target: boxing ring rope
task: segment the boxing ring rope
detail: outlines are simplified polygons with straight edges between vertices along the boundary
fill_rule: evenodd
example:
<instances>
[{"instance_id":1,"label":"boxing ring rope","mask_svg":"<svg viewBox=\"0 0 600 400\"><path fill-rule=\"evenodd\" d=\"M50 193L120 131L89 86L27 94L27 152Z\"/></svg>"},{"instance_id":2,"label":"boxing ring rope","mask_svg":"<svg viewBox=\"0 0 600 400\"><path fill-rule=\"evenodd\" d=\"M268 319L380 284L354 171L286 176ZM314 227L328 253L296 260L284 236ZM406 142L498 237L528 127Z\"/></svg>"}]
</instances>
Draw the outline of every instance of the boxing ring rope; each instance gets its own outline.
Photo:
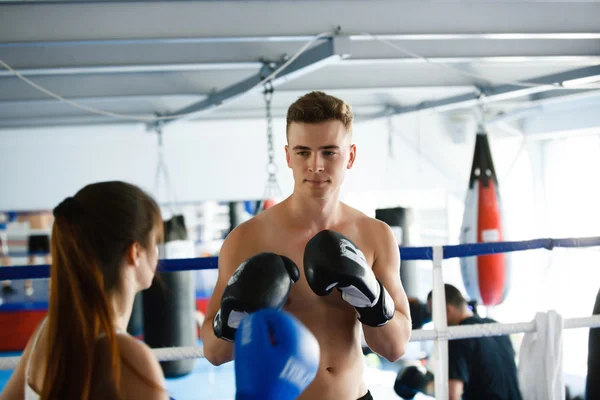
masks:
<instances>
[{"instance_id":1,"label":"boxing ring rope","mask_svg":"<svg viewBox=\"0 0 600 400\"><path fill-rule=\"evenodd\" d=\"M539 249L551 250L557 247L567 248L588 247L600 246L600 237L585 237L583 238L537 239L525 241L499 242L481 243L442 246L444 259L456 258ZM159 272L171 272L195 270L216 269L218 265L218 257L203 257L201 258L173 259L160 259ZM49 278L49 265L24 265L7 268L0 268L0 280L13 280ZM433 247L399 247L402 260L433 260Z\"/></svg>"},{"instance_id":2,"label":"boxing ring rope","mask_svg":"<svg viewBox=\"0 0 600 400\"><path fill-rule=\"evenodd\" d=\"M571 248L600 246L600 237L586 237L584 238L540 239L524 241L480 243L431 247L400 247L401 260L431 260L433 264L433 288L432 309L434 330L416 330L412 332L410 342L434 340L437 353L437 359L435 375L435 387L436 399L448 399L448 340L462 339L466 338L536 332L536 321L513 323L493 323L474 325L447 327L446 311L442 265L444 259L539 249L551 250L557 247ZM191 270L214 269L218 266L218 257L208 257L206 258L161 260L159 268L160 272L171 272ZM39 266L24 266L20 268L0 268L0 280L13 279L49 278L49 265ZM202 347L175 347L171 348L152 349L159 361L170 361L204 357ZM589 317L565 319L563 323L563 329L574 329L588 327L595 328L600 327L600 314ZM0 370L14 369L20 357L2 357L0 361Z\"/></svg>"},{"instance_id":3,"label":"boxing ring rope","mask_svg":"<svg viewBox=\"0 0 600 400\"><path fill-rule=\"evenodd\" d=\"M531 333L536 331L536 324L534 320L529 322L507 323L492 323L464 326L457 326L449 327L446 332L446 337L451 340L480 337L504 335L518 333ZM172 347L151 349L159 361L174 361L188 359L204 358L203 346L192 346L188 347ZM600 314L589 317L565 319L563 329L575 329L588 327L592 328L596 328L600 327ZM423 330L422 329L412 331L410 342L431 341L436 339L439 335L438 330L432 329ZM11 370L15 368L20 358L18 355L11 357L0 357L0 370Z\"/></svg>"}]
</instances>

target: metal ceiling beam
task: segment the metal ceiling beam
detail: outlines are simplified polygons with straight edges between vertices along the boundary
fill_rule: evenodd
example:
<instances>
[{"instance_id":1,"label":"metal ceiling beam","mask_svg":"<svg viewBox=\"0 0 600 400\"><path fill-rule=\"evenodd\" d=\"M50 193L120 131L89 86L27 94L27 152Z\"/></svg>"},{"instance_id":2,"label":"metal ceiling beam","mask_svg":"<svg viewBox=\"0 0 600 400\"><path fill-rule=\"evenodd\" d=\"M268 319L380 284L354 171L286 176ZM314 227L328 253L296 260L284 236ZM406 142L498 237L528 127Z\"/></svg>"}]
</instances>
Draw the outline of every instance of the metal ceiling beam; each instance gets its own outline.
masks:
<instances>
[{"instance_id":1,"label":"metal ceiling beam","mask_svg":"<svg viewBox=\"0 0 600 400\"><path fill-rule=\"evenodd\" d=\"M214 62L137 65L55 66L24 68L16 68L21 75L31 77L44 76L81 75L92 74L96 75L107 74L174 72L219 71L256 69L261 67L261 62L245 61L232 61L230 62ZM427 60L419 58L352 58L344 60L342 66L349 67L364 65L374 67L385 65L424 64L428 62L448 64L471 64L476 65L504 63L513 65L517 63L556 64L571 64L579 66L600 64L600 56L530 56L524 57L520 56L480 57L427 57ZM7 77L13 77L14 73L8 70L0 69L0 78Z\"/></svg>"},{"instance_id":2,"label":"metal ceiling beam","mask_svg":"<svg viewBox=\"0 0 600 400\"><path fill-rule=\"evenodd\" d=\"M325 86L319 89L329 93L335 93L336 96L343 97L356 95L363 99L369 96L378 95L383 93L395 96L415 95L417 93L420 95L428 95L437 94L450 91L455 92L468 92L473 90L472 86L438 86L406 87L402 86L374 87L337 88L334 86ZM172 93L141 95L122 95L87 97L69 97L69 100L79 103L107 103L116 102L120 103L137 102L150 102L154 101L159 102L167 102L184 99L183 100L197 101L206 99L210 93L200 93L192 94L173 91ZM43 107L59 103L56 99L47 97L38 99L24 99L12 100L8 99L0 100L0 108L6 106L33 107ZM281 99L283 94L289 98L296 98L306 94L307 90L300 90L281 88L278 91L278 95L274 100L274 108ZM375 106L382 106L380 101L375 104L369 104ZM260 108L264 111L264 107Z\"/></svg>"},{"instance_id":3,"label":"metal ceiling beam","mask_svg":"<svg viewBox=\"0 0 600 400\"><path fill-rule=\"evenodd\" d=\"M146 45L203 44L241 43L306 42L312 40L315 36L307 35L275 35L271 36L242 36L220 37L194 37L160 38L120 39L85 40L73 40L63 41L59 40L37 41L14 41L0 43L0 49L21 48L79 47L113 46ZM563 33L513 33L507 34L467 33L412 34L384 34L362 35L349 35L350 41L373 41L377 40L398 41L433 41L486 40L504 41L525 40L600 40L600 32L589 32L571 33L565 32Z\"/></svg>"},{"instance_id":4,"label":"metal ceiling beam","mask_svg":"<svg viewBox=\"0 0 600 400\"><path fill-rule=\"evenodd\" d=\"M226 70L234 70L255 69L260 67L262 63L256 62L230 62L226 63L201 63L179 64L147 65L122 65L100 66L85 66L38 68L17 69L19 73L24 76L50 76L63 75L102 74L145 73L168 72L186 72L203 71ZM0 78L14 76L14 72L7 70L0 70Z\"/></svg>"},{"instance_id":5,"label":"metal ceiling beam","mask_svg":"<svg viewBox=\"0 0 600 400\"><path fill-rule=\"evenodd\" d=\"M314 38L304 37L303 42L266 38L262 41L219 41L212 38L178 39L102 40L57 42L53 41L0 43L0 59L17 69L80 67L117 67L122 66L219 64L257 62L257 54L267 59L276 59L283 54L294 54L302 43L306 43ZM377 41L374 37L369 40L352 40L352 36L348 36L352 46L352 59L358 62L375 60L379 62L394 61L422 62L424 57L447 63L483 62L554 63L582 63L595 66L600 55L600 33L598 39L590 40L569 39L565 40L520 40L517 47L513 40L497 40L493 41L472 39L454 40L389 40ZM40 57L40 48L44 49L44 57Z\"/></svg>"},{"instance_id":6,"label":"metal ceiling beam","mask_svg":"<svg viewBox=\"0 0 600 400\"><path fill-rule=\"evenodd\" d=\"M289 35L285 36L257 36L207 37L186 37L164 38L115 39L98 39L100 40L87 39L81 40L77 39L73 40L23 41L15 41L0 43L0 49L20 48L57 47L98 47L109 46L165 45L192 44L212 44L235 43L257 43L290 42L294 43L299 42L307 42L313 39L315 36L303 35ZM595 35L591 32L585 35Z\"/></svg>"},{"instance_id":7,"label":"metal ceiling beam","mask_svg":"<svg viewBox=\"0 0 600 400\"><path fill-rule=\"evenodd\" d=\"M344 33L360 35L365 32L376 34L494 34L498 35L598 33L598 17L600 13L600 4L596 2L542 2L520 1L488 2L422 2L387 0L359 1L343 2L343 13L338 0L318 0L318 7L308 7L305 1L240 1L214 1L178 2L176 7L169 2L144 2L43 4L4 5L0 14L0 36L5 41L27 41L50 40L63 41L87 39L114 39L167 38L172 37L309 36L341 26ZM110 18L110 27L105 23Z\"/></svg>"},{"instance_id":8,"label":"metal ceiling beam","mask_svg":"<svg viewBox=\"0 0 600 400\"><path fill-rule=\"evenodd\" d=\"M374 67L380 65L424 64L430 62L441 64L470 64L474 65L495 64L503 64L516 65L524 63L535 64L551 64L558 65L562 64L580 66L600 64L600 55L598 56L494 56L490 57L486 56L448 57L434 57L428 56L424 58L409 57L399 58L352 58L344 61L343 66L351 66L366 65Z\"/></svg>"},{"instance_id":9,"label":"metal ceiling beam","mask_svg":"<svg viewBox=\"0 0 600 400\"><path fill-rule=\"evenodd\" d=\"M417 34L392 34L378 35L378 39L389 40L400 40L404 41L427 40L520 40L575 40L600 39L600 33L596 32L562 33L527 33L463 33ZM351 39L356 41L371 40L376 40L370 35L351 35Z\"/></svg>"},{"instance_id":10,"label":"metal ceiling beam","mask_svg":"<svg viewBox=\"0 0 600 400\"><path fill-rule=\"evenodd\" d=\"M584 78L598 76L600 81L600 65L596 66L586 67L549 75L521 82L525 84L534 84L534 87L525 87L514 85L503 85L481 88L481 94L473 93L455 96L433 101L426 101L422 103L407 106L391 105L386 113L374 115L373 118L378 118L393 115L405 114L424 110L433 109L438 112L444 112L459 109L469 108L483 104L524 97L538 93L556 90L562 90L566 96L571 90L559 89L555 89L552 85L559 84Z\"/></svg>"},{"instance_id":11,"label":"metal ceiling beam","mask_svg":"<svg viewBox=\"0 0 600 400\"><path fill-rule=\"evenodd\" d=\"M30 127L66 126L77 125L120 124L138 124L142 122L132 120L116 119L107 118L102 116L87 115L64 115L60 114L51 116L47 115L33 115L29 116L4 118L0 117L0 129L7 128ZM210 113L202 114L197 117L195 121L213 121L254 120L259 119L264 121L265 115L264 107L261 108L226 110ZM352 107L355 111L354 116L357 123L362 122L363 115L370 117L374 109L380 107L372 106L367 107ZM287 111L287 107L276 107L272 109L272 115L274 119L280 119L285 118ZM140 112L138 113L127 112L128 115L136 115L142 117L152 117L153 114Z\"/></svg>"},{"instance_id":12,"label":"metal ceiling beam","mask_svg":"<svg viewBox=\"0 0 600 400\"><path fill-rule=\"evenodd\" d=\"M69 126L79 126L86 127L94 125L130 125L141 124L137 121L107 118L102 116L94 115L87 116L71 116L41 117L20 118L16 119L0 119L0 130L6 129L37 128L44 128L58 126L62 127ZM154 117L150 114L144 115L142 116L149 117Z\"/></svg>"},{"instance_id":13,"label":"metal ceiling beam","mask_svg":"<svg viewBox=\"0 0 600 400\"><path fill-rule=\"evenodd\" d=\"M309 49L303 53L280 72L275 78L271 80L271 84L275 87L285 82L321 68L329 63L341 60L349 56L350 52L350 44L347 37L335 37L317 45ZM208 98L172 113L165 116L174 118L165 120L164 123L169 123L180 120L189 120L201 113L223 104L253 90L260 89L261 82L267 77L269 73L265 75L262 71L252 76L215 93L209 95ZM273 71L278 69L284 62L274 65Z\"/></svg>"},{"instance_id":14,"label":"metal ceiling beam","mask_svg":"<svg viewBox=\"0 0 600 400\"><path fill-rule=\"evenodd\" d=\"M600 91L598 87L594 89L576 89L570 90L566 93L562 93L562 91L557 91L537 93L530 96L530 100L532 104L542 103L545 104L561 103L567 100L596 99L600 97Z\"/></svg>"},{"instance_id":15,"label":"metal ceiling beam","mask_svg":"<svg viewBox=\"0 0 600 400\"><path fill-rule=\"evenodd\" d=\"M178 93L167 93L169 94L157 95L134 95L85 97L72 97L68 99L77 102L113 102L154 101L168 101L174 99L190 99L197 100L205 98L207 95L199 94L190 95L186 93L182 94ZM35 99L31 100L27 99L23 100L4 100L0 101L0 106L7 105L17 105L24 106L28 105L35 106L57 103L57 100L50 98L46 98L42 99Z\"/></svg>"}]
</instances>

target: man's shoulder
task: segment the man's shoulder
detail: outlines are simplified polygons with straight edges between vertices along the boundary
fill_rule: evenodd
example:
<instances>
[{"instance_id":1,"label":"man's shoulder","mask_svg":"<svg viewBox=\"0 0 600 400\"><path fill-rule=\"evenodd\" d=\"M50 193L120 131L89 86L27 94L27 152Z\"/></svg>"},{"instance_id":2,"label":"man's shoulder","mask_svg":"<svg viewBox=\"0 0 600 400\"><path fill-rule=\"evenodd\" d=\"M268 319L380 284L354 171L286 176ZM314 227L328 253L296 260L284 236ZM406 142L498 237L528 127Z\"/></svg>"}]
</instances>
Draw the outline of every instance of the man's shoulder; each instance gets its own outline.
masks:
<instances>
[{"instance_id":1,"label":"man's shoulder","mask_svg":"<svg viewBox=\"0 0 600 400\"><path fill-rule=\"evenodd\" d=\"M340 203L343 205L346 219L359 225L360 228L388 229L388 225L382 221L372 217L357 209L344 203Z\"/></svg>"},{"instance_id":2,"label":"man's shoulder","mask_svg":"<svg viewBox=\"0 0 600 400\"><path fill-rule=\"evenodd\" d=\"M228 234L225 240L226 243L234 243L238 245L242 243L254 245L258 243L261 238L265 237L268 231L272 230L274 225L278 221L277 217L278 213L274 206L271 208L263 211L249 219L238 225Z\"/></svg>"},{"instance_id":3,"label":"man's shoulder","mask_svg":"<svg viewBox=\"0 0 600 400\"><path fill-rule=\"evenodd\" d=\"M236 226L227 236L226 241L230 242L232 241L247 240L254 235L259 234L266 229L267 225L265 215L259 214Z\"/></svg>"},{"instance_id":4,"label":"man's shoulder","mask_svg":"<svg viewBox=\"0 0 600 400\"><path fill-rule=\"evenodd\" d=\"M379 244L395 242L394 234L390 226L385 222L369 216L359 211L360 214L356 216L355 222L357 227L363 236L365 235L375 239Z\"/></svg>"},{"instance_id":5,"label":"man's shoulder","mask_svg":"<svg viewBox=\"0 0 600 400\"><path fill-rule=\"evenodd\" d=\"M228 269L233 268L237 268L242 262L258 252L257 249L261 247L260 239L262 236L260 233L259 224L251 219L242 223L234 228L226 237L219 252L219 269L224 268Z\"/></svg>"},{"instance_id":6,"label":"man's shoulder","mask_svg":"<svg viewBox=\"0 0 600 400\"><path fill-rule=\"evenodd\" d=\"M349 207L346 216L346 222L351 228L349 229L363 245L365 250L372 250L375 254L375 259L385 254L389 255L392 249L397 249L397 240L390 226L383 221L374 218L356 209Z\"/></svg>"}]
</instances>

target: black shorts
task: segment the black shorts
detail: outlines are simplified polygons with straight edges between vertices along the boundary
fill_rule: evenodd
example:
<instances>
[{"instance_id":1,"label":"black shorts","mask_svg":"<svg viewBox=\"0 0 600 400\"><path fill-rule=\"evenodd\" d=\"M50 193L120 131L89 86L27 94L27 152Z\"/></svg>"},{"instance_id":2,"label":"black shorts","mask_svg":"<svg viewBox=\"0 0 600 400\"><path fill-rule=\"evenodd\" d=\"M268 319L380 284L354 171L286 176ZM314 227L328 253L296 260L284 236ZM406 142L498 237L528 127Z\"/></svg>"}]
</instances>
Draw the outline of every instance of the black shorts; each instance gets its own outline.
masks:
<instances>
[{"instance_id":1,"label":"black shorts","mask_svg":"<svg viewBox=\"0 0 600 400\"><path fill-rule=\"evenodd\" d=\"M372 395L371 394L369 390L366 394L357 400L374 400Z\"/></svg>"},{"instance_id":2,"label":"black shorts","mask_svg":"<svg viewBox=\"0 0 600 400\"><path fill-rule=\"evenodd\" d=\"M50 240L48 235L31 235L28 239L28 251L29 255L45 255L50 253Z\"/></svg>"}]
</instances>

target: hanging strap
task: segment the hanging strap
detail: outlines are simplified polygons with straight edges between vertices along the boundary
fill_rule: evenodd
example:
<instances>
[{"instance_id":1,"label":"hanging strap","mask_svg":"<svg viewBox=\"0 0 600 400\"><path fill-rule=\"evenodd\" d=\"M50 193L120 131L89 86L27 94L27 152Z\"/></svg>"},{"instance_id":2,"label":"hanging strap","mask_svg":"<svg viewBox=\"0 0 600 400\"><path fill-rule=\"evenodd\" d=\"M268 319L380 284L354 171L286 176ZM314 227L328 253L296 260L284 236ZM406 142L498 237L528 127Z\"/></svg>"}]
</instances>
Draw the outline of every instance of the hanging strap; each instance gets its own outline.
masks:
<instances>
[{"instance_id":1,"label":"hanging strap","mask_svg":"<svg viewBox=\"0 0 600 400\"><path fill-rule=\"evenodd\" d=\"M158 145L157 166L155 176L154 190L157 198L159 197L160 179L162 175L165 184L166 194L166 199L168 207L172 214L176 214L179 213L179 208L177 198L169 176L168 169L164 157L163 137L162 124L158 124L155 129L158 136Z\"/></svg>"}]
</instances>

